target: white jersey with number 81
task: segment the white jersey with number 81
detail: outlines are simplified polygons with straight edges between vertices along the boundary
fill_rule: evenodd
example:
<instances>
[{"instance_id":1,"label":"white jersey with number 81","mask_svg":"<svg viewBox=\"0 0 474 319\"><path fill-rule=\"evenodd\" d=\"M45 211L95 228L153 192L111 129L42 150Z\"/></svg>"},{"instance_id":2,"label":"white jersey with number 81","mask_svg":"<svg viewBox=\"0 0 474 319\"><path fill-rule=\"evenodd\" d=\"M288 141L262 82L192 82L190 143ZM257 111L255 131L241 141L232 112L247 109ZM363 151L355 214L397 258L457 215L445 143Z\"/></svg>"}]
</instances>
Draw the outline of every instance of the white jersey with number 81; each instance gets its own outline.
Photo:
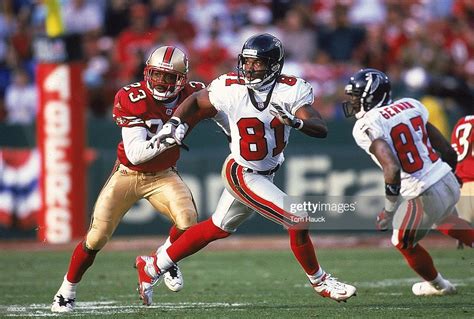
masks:
<instances>
[{"instance_id":1,"label":"white jersey with number 81","mask_svg":"<svg viewBox=\"0 0 474 319\"><path fill-rule=\"evenodd\" d=\"M210 101L217 110L223 112L228 116L231 134L231 153L236 162L240 165L258 171L265 171L273 169L284 161L283 151L286 146L291 128L282 124L277 118L270 114L270 102L277 103L293 115L303 105L312 104L314 99L311 85L302 79L290 76L280 75L274 88L266 107L264 103L269 91L255 93L255 99L256 105L252 102L248 88L239 79L235 73L230 73L221 76L213 81L208 87Z\"/></svg>"}]
</instances>

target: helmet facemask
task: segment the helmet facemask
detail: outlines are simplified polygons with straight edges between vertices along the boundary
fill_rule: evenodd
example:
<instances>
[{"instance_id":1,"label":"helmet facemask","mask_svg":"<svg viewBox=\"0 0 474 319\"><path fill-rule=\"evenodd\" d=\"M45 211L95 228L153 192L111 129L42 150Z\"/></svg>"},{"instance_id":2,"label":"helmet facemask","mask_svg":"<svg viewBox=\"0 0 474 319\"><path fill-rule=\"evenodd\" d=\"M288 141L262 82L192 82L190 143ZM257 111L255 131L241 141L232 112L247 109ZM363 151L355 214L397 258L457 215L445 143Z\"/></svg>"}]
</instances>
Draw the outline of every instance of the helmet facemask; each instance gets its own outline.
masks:
<instances>
[{"instance_id":1,"label":"helmet facemask","mask_svg":"<svg viewBox=\"0 0 474 319\"><path fill-rule=\"evenodd\" d=\"M146 65L144 72L144 77L148 87L152 93L154 98L161 101L170 99L175 97L185 86L187 82L187 78L185 74L149 65ZM157 75L157 73L161 73L163 75Z\"/></svg>"},{"instance_id":2,"label":"helmet facemask","mask_svg":"<svg viewBox=\"0 0 474 319\"><path fill-rule=\"evenodd\" d=\"M180 91L184 88L187 82L188 64L188 60L186 54L177 47L169 46L163 46L153 51L146 62L146 66L144 70L144 78L148 88L156 100L162 101L171 99L177 96Z\"/></svg>"},{"instance_id":3,"label":"helmet facemask","mask_svg":"<svg viewBox=\"0 0 474 319\"><path fill-rule=\"evenodd\" d=\"M246 86L253 89L257 90L268 84L272 82L280 75L283 65L283 64L278 61L265 57L260 57L255 55L247 54L243 49L243 53L238 55L238 77L243 79ZM266 69L257 71L245 69L245 63L247 58L259 59L266 65Z\"/></svg>"}]
</instances>

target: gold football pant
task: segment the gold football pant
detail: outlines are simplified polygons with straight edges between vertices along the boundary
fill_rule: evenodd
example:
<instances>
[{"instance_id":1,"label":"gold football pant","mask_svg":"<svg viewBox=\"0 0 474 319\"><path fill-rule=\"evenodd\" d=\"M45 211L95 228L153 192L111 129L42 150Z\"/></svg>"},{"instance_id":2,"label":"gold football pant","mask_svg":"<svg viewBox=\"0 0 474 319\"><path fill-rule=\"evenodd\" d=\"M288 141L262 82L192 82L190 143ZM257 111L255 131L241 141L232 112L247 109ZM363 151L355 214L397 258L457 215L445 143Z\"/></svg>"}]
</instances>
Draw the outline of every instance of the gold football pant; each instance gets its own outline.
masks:
<instances>
[{"instance_id":1,"label":"gold football pant","mask_svg":"<svg viewBox=\"0 0 474 319\"><path fill-rule=\"evenodd\" d=\"M197 223L196 208L190 191L174 168L170 168L156 173L143 173L132 170L120 164L110 177L101 191L95 204L90 228L86 237L86 248L93 250L99 250L105 246L125 214L135 202L143 198L147 199L155 209L165 215L175 224L178 229L184 230Z\"/></svg>"}]
</instances>

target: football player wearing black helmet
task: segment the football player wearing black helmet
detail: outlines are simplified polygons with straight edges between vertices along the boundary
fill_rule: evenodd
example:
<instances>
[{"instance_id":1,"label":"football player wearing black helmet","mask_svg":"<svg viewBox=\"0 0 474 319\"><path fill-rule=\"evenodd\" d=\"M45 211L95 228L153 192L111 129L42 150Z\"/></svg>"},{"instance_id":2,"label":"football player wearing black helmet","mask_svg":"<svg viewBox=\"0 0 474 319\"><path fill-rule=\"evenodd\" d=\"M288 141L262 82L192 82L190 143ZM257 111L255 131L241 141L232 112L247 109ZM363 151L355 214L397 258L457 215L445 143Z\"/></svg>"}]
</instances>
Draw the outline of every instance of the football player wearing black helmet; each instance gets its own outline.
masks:
<instances>
[{"instance_id":1,"label":"football player wearing black helmet","mask_svg":"<svg viewBox=\"0 0 474 319\"><path fill-rule=\"evenodd\" d=\"M284 51L283 46L280 40L272 35L267 33L251 36L244 44L241 52L238 56L238 65L237 69L239 78L243 78L246 86L255 90L259 90L275 82L276 78L281 74L284 62Z\"/></svg>"},{"instance_id":2,"label":"football player wearing black helmet","mask_svg":"<svg viewBox=\"0 0 474 319\"><path fill-rule=\"evenodd\" d=\"M345 92L350 98L349 100L343 102L343 109L346 117L351 117L355 115L357 119L361 118L365 113L374 108L384 106L391 103L391 86L390 81L384 73L378 70L370 68L362 69L352 76L345 88Z\"/></svg>"}]
</instances>

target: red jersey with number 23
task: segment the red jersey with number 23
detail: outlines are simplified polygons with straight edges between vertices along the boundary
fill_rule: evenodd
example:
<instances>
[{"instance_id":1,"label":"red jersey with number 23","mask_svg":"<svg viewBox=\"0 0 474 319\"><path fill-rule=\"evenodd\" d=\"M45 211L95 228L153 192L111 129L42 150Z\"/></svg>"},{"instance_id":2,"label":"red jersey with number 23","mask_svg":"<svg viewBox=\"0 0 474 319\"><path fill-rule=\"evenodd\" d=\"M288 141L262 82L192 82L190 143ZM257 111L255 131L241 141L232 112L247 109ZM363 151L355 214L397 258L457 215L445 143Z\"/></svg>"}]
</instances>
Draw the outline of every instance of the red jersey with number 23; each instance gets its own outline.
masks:
<instances>
[{"instance_id":1,"label":"red jersey with number 23","mask_svg":"<svg viewBox=\"0 0 474 319\"><path fill-rule=\"evenodd\" d=\"M253 105L249 94L249 90L234 72L220 76L208 86L209 98L213 106L227 115L231 134L231 152L234 159L239 165L259 171L264 171L273 169L284 161L283 151L287 143L291 127L284 125L270 113L270 103L275 102L293 115L303 105L312 104L314 99L311 85L302 79L290 76L280 75L277 80L267 107L263 104L269 92L257 92L255 98L258 106Z\"/></svg>"},{"instance_id":2,"label":"red jersey with number 23","mask_svg":"<svg viewBox=\"0 0 474 319\"><path fill-rule=\"evenodd\" d=\"M462 179L463 183L474 181L474 149L473 145L474 141L474 115L469 115L460 119L456 124L452 132L451 141L453 147L456 151L458 155L458 163L456 169L456 174Z\"/></svg>"},{"instance_id":3,"label":"red jersey with number 23","mask_svg":"<svg viewBox=\"0 0 474 319\"><path fill-rule=\"evenodd\" d=\"M204 88L204 84L199 82L189 82L182 91L179 92L177 103L168 104L155 100L146 86L146 82L142 81L131 84L120 89L117 93L115 97L113 112L113 116L116 123L119 127L132 127L139 126L145 128L148 134L147 139L153 137L172 116L178 105L188 96ZM134 165L129 161L125 153L123 140L118 144L117 151L118 159L120 163L134 170L142 172L157 172L175 166L180 154L180 147L172 147L148 161L140 164ZM201 119L213 117L216 113L214 109L201 110L188 122L189 128L188 133Z\"/></svg>"},{"instance_id":4,"label":"red jersey with number 23","mask_svg":"<svg viewBox=\"0 0 474 319\"><path fill-rule=\"evenodd\" d=\"M406 196L418 196L452 170L448 164L442 161L431 145L427 135L426 126L428 119L428 112L424 105L417 100L409 98L403 98L383 107L375 108L369 111L355 123L353 130L353 136L358 145L368 153L381 168L380 162L369 151L371 143L376 139L383 139L388 143L393 153L397 156L401 166L401 195Z\"/></svg>"}]
</instances>

